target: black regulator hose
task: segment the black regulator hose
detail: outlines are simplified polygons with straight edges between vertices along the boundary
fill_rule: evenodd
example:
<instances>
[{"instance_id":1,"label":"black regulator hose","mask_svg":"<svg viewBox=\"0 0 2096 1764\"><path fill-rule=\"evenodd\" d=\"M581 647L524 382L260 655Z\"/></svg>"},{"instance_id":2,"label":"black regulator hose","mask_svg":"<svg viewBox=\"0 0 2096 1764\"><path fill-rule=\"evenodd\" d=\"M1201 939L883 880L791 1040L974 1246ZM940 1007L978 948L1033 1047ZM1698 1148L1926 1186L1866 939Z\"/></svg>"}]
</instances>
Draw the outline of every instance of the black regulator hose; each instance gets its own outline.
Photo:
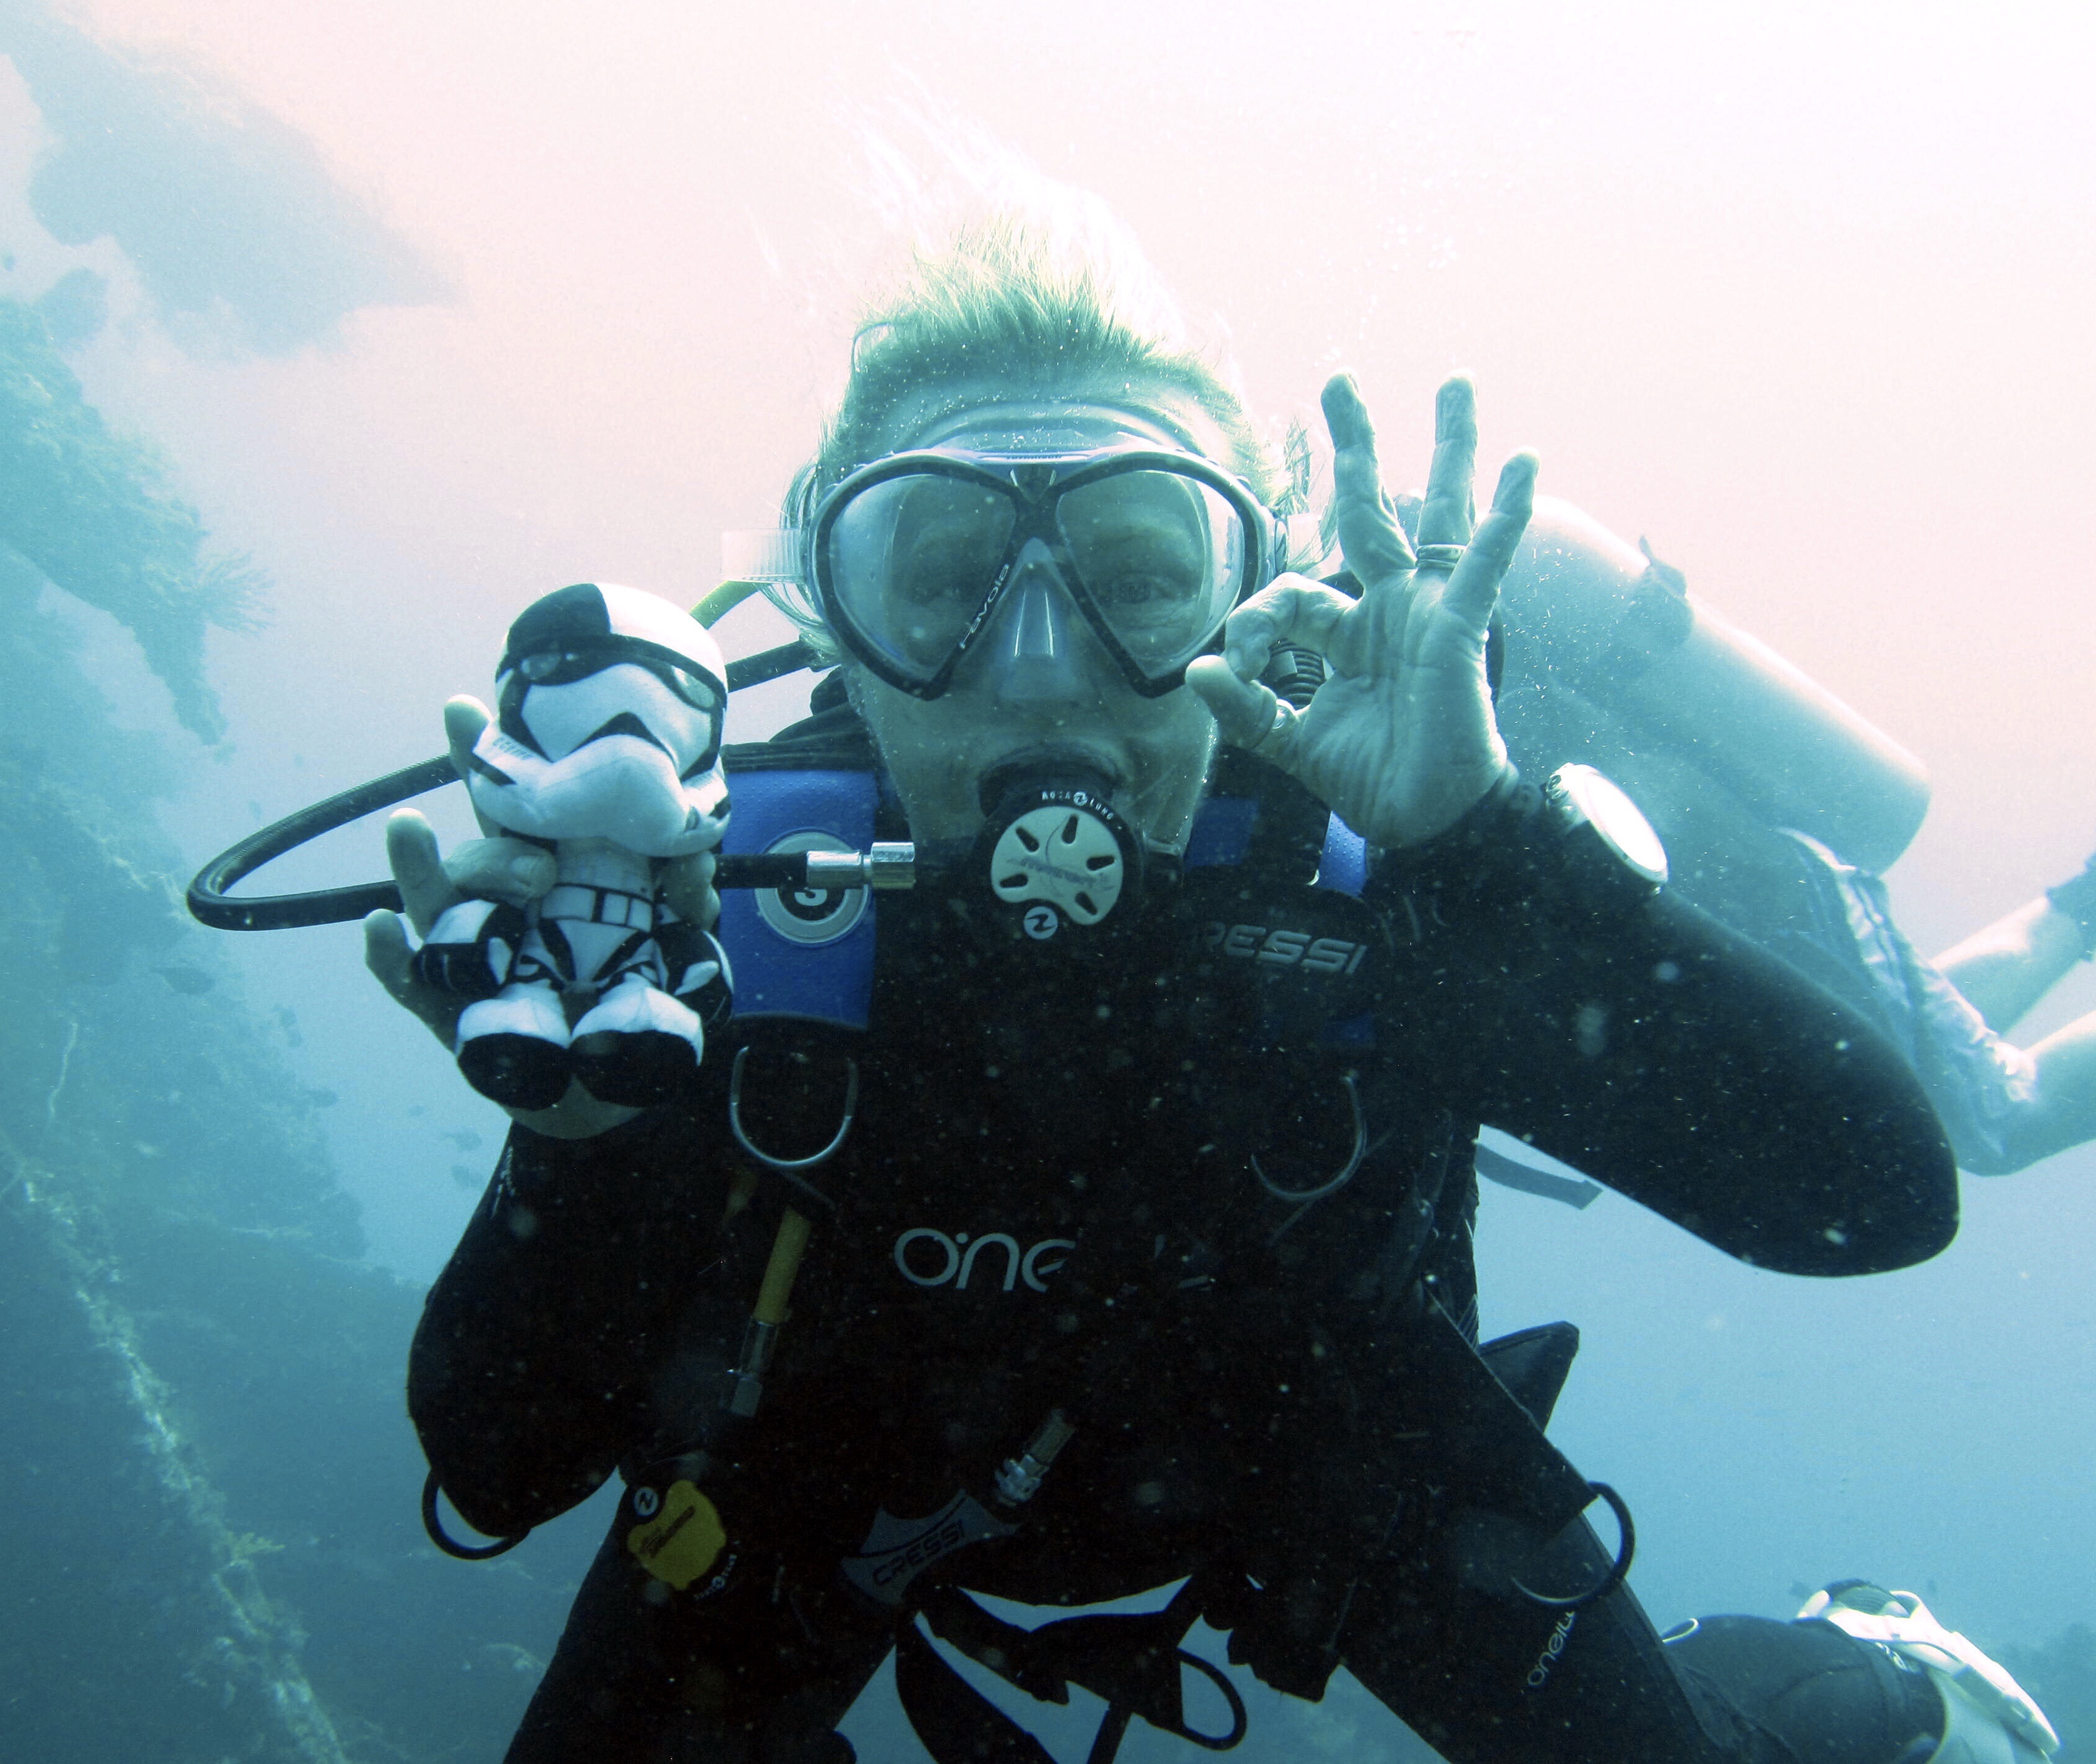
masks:
<instances>
[{"instance_id":1,"label":"black regulator hose","mask_svg":"<svg viewBox=\"0 0 2096 1764\"><path fill-rule=\"evenodd\" d=\"M387 880L289 895L233 898L228 891L251 872L312 840L366 815L457 780L450 758L440 756L381 777L313 805L260 830L215 858L195 875L186 891L187 908L196 920L213 928L242 931L277 930L360 920L373 910L403 911L404 900L396 884ZM868 887L882 889L910 887L914 882L914 846L876 843L868 853L809 851L718 855L714 884L717 889L772 889L792 892Z\"/></svg>"},{"instance_id":2,"label":"black regulator hose","mask_svg":"<svg viewBox=\"0 0 2096 1764\"><path fill-rule=\"evenodd\" d=\"M404 900L395 883L386 880L295 894L232 898L229 890L253 871L330 831L458 780L450 758L439 756L380 777L303 809L247 837L213 858L193 879L186 894L188 910L197 921L213 928L238 931L277 930L357 921L375 910L403 911ZM909 887L914 881L914 849L906 844L876 845L869 854L787 852L719 855L714 883L718 889L836 889L864 886L880 889ZM820 663L813 651L798 640L727 664L731 692Z\"/></svg>"},{"instance_id":3,"label":"black regulator hose","mask_svg":"<svg viewBox=\"0 0 2096 1764\"><path fill-rule=\"evenodd\" d=\"M389 880L290 895L232 899L227 892L250 873L315 838L377 811L456 781L457 775L448 754L401 769L307 807L253 834L212 859L190 882L186 899L191 916L207 926L225 930L272 930L355 921L378 910L402 910L404 903L398 885Z\"/></svg>"}]
</instances>

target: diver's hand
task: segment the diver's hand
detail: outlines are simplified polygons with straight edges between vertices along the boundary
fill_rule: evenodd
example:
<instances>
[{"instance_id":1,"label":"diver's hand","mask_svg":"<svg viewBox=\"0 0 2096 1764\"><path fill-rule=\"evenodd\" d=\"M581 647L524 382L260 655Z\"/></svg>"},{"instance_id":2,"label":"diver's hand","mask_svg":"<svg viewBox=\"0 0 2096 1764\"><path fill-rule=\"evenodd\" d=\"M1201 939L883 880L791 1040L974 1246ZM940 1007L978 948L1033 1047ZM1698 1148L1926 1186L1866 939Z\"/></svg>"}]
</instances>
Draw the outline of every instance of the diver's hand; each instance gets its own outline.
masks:
<instances>
[{"instance_id":1,"label":"diver's hand","mask_svg":"<svg viewBox=\"0 0 2096 1764\"><path fill-rule=\"evenodd\" d=\"M386 832L389 865L401 893L407 916L381 909L364 920L366 966L393 998L426 1024L448 1050L456 1050L457 1020L467 1001L419 979L414 972L408 925L425 937L446 910L465 898L487 898L522 906L546 893L554 884L557 867L552 854L528 841L501 836L483 818L481 825L494 836L464 842L446 859L427 819L413 810L401 810L390 818ZM551 1110L508 1111L522 1125L550 1137L591 1137L640 1112L600 1102L577 1085ZM446 705L445 723L453 762L465 775L464 760L490 718L478 701L461 696ZM710 899L717 915L718 902L710 889L712 857L707 854L695 902L689 875L679 884L683 900L702 909ZM683 917L684 905L671 901Z\"/></svg>"},{"instance_id":2,"label":"diver's hand","mask_svg":"<svg viewBox=\"0 0 2096 1764\"><path fill-rule=\"evenodd\" d=\"M388 862L416 935L426 937L441 915L465 898L489 899L521 907L547 893L557 881L557 859L541 845L505 835L474 807L483 838L462 843L446 858L426 817L413 809L396 811L389 819L386 833ZM459 696L446 703L443 715L448 746L454 769L462 779L468 776L468 758L491 718L486 707L471 696ZM366 919L367 934L381 918L392 919L398 930L398 915L374 914Z\"/></svg>"},{"instance_id":3,"label":"diver's hand","mask_svg":"<svg viewBox=\"0 0 2096 1764\"><path fill-rule=\"evenodd\" d=\"M369 915L364 922L366 965L392 998L425 1024L448 1050L455 1050L457 1021L466 1000L420 980L413 970L408 923L425 934L448 907L466 897L499 898L520 905L544 893L553 883L554 861L550 854L522 841L493 838L465 842L447 860L441 859L435 835L425 818L412 810L393 815L386 830L389 859L408 910L407 916L382 910ZM522 1126L553 1138L587 1138L633 1118L640 1111L603 1104L574 1083L565 1098L550 1110L507 1111Z\"/></svg>"},{"instance_id":4,"label":"diver's hand","mask_svg":"<svg viewBox=\"0 0 2096 1764\"><path fill-rule=\"evenodd\" d=\"M387 822L386 841L389 865L416 936L426 937L443 913L462 900L483 897L522 907L549 891L557 879L557 860L540 845L500 836L502 832L474 810L485 837L461 844L448 860L442 857L434 829L418 810L399 810ZM401 915L380 910L365 920L366 965L395 1000L426 1024L448 1048L455 1047L456 1023L465 1001L417 978L411 966L413 950ZM491 718L487 708L471 696L460 696L448 701L443 712L448 750L455 770L462 779L468 775L467 758Z\"/></svg>"},{"instance_id":5,"label":"diver's hand","mask_svg":"<svg viewBox=\"0 0 2096 1764\"><path fill-rule=\"evenodd\" d=\"M1435 448L1420 526L1421 544L1466 547L1453 572L1420 569L1381 484L1371 422L1351 377L1338 376L1326 386L1322 402L1335 449L1335 510L1347 565L1365 587L1359 601L1301 576L1283 575L1231 614L1222 656L1199 657L1188 669L1187 681L1216 718L1225 737L1288 771L1370 841L1389 848L1418 844L1448 828L1490 791L1509 765L1491 708L1484 662L1487 629L1500 586L1531 513L1537 460L1524 452L1506 462L1485 520L1475 523L1471 487L1476 441L1474 391L1465 378L1446 382L1437 399ZM1329 675L1304 711L1295 714L1258 679L1276 643L1286 641L1322 653Z\"/></svg>"},{"instance_id":6,"label":"diver's hand","mask_svg":"<svg viewBox=\"0 0 2096 1764\"><path fill-rule=\"evenodd\" d=\"M448 1048L455 1044L456 1021L466 1000L415 976L408 925L425 937L447 910L466 898L492 899L521 906L543 895L553 885L557 867L552 854L525 841L495 837L464 842L447 861L441 857L436 835L426 818L415 810L402 810L390 818L386 832L387 857L407 914L378 910L365 919L366 965L396 1000L426 1024Z\"/></svg>"}]
</instances>

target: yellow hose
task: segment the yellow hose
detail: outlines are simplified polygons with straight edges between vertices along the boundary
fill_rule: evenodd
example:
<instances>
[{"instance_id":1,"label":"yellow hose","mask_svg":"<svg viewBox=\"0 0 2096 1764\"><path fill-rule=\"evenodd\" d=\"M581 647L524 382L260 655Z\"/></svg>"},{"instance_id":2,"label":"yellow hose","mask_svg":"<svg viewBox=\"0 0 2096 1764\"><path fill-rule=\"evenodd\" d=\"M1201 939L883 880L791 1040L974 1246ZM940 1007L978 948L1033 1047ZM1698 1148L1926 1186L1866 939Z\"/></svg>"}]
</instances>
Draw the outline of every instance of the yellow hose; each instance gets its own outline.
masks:
<instances>
[{"instance_id":1,"label":"yellow hose","mask_svg":"<svg viewBox=\"0 0 2096 1764\"><path fill-rule=\"evenodd\" d=\"M784 1324L797 1271L810 1238L810 1220L789 1207L784 1212L753 1313L754 1321L777 1327Z\"/></svg>"},{"instance_id":2,"label":"yellow hose","mask_svg":"<svg viewBox=\"0 0 2096 1764\"><path fill-rule=\"evenodd\" d=\"M710 627L748 598L761 592L768 585L762 581L735 580L722 583L704 596L692 610L692 616L702 626Z\"/></svg>"}]
</instances>

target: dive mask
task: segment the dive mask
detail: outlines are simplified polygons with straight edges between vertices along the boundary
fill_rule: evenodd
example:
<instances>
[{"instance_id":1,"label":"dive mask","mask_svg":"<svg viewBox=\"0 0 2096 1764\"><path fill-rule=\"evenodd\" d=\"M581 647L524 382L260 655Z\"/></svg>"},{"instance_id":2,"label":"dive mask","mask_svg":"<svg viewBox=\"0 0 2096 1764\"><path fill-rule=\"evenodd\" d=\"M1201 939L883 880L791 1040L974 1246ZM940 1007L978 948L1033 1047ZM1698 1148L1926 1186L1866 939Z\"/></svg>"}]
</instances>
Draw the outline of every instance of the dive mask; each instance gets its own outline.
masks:
<instances>
[{"instance_id":1,"label":"dive mask","mask_svg":"<svg viewBox=\"0 0 2096 1764\"><path fill-rule=\"evenodd\" d=\"M1015 581L1036 565L1049 566L1136 692L1157 697L1181 684L1187 662L1213 646L1231 609L1275 572L1274 521L1241 482L1198 455L1143 447L1058 455L944 450L897 453L851 473L823 499L808 537L807 570L827 625L859 662L886 683L924 700L939 696Z\"/></svg>"}]
</instances>

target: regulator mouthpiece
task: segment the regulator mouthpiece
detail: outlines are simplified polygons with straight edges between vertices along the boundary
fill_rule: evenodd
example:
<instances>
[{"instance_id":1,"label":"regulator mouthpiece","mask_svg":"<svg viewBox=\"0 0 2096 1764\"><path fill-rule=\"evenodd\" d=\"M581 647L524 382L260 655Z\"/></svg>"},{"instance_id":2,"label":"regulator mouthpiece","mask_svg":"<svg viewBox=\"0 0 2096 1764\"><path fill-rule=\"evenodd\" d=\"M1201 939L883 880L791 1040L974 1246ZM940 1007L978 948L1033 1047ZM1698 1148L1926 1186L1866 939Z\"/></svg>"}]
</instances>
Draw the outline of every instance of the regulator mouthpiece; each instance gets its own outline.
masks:
<instances>
[{"instance_id":1,"label":"regulator mouthpiece","mask_svg":"<svg viewBox=\"0 0 2096 1764\"><path fill-rule=\"evenodd\" d=\"M1103 775L1080 767L1005 767L985 779L981 793L987 819L974 854L976 872L986 879L992 897L1014 917L1024 937L1038 942L1050 941L1070 928L1084 932L1105 922L1124 897L1140 891L1143 854L1140 841L1110 802L1111 782Z\"/></svg>"}]
</instances>

